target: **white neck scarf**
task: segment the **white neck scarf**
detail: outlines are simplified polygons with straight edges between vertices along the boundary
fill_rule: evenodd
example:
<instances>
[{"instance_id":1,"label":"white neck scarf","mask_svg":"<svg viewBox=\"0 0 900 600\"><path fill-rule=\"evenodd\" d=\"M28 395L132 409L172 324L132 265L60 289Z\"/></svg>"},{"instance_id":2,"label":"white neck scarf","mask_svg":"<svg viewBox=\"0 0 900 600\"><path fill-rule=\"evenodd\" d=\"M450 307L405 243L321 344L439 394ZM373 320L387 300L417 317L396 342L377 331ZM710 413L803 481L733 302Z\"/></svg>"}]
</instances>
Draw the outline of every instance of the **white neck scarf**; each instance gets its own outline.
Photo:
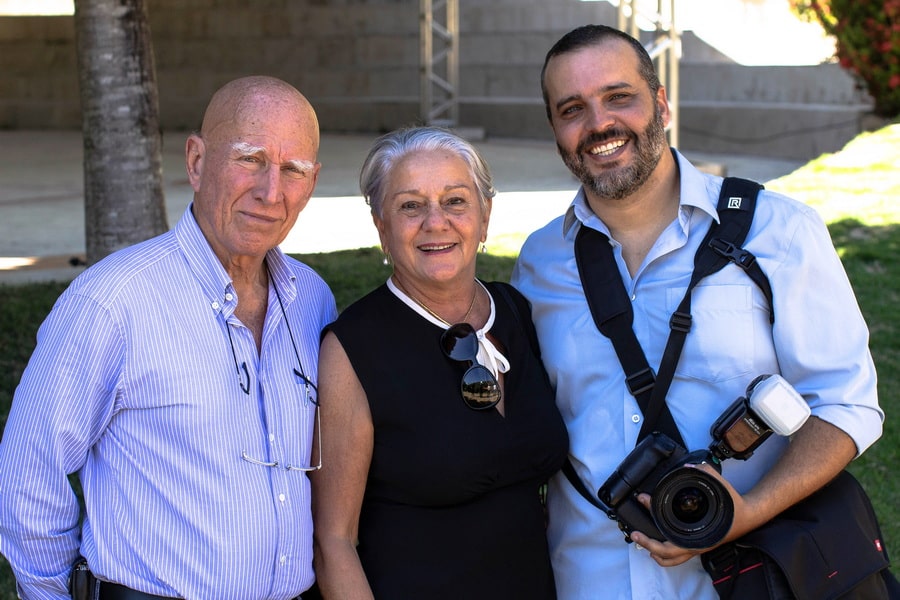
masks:
<instances>
[{"instance_id":1,"label":"white neck scarf","mask_svg":"<svg viewBox=\"0 0 900 600\"><path fill-rule=\"evenodd\" d=\"M489 317L483 328L475 331L478 341L478 348L477 359L479 363L489 369L495 377L499 377L499 373L505 373L509 371L510 367L509 361L496 347L486 335L493 324L495 317L495 304L491 295L481 282L476 279L476 283L482 287L489 299L491 308ZM449 328L447 322L437 318L424 309L421 305L401 290L393 283L392 278L388 278L387 285L393 294L418 314L433 324L445 330Z\"/></svg>"}]
</instances>

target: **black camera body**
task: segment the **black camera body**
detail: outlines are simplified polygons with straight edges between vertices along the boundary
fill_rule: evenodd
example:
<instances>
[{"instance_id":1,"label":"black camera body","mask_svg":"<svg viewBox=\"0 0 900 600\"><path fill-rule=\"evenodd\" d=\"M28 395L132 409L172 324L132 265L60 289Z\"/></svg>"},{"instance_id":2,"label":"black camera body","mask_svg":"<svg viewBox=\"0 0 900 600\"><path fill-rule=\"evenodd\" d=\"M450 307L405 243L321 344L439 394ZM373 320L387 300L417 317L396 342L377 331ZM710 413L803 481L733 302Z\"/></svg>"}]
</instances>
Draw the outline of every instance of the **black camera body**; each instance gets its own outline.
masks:
<instances>
[{"instance_id":1,"label":"black camera body","mask_svg":"<svg viewBox=\"0 0 900 600\"><path fill-rule=\"evenodd\" d=\"M599 501L609 508L606 514L618 522L628 541L630 532L639 531L659 541L669 540L684 548L702 548L710 546L721 540L729 531L733 518L733 501L724 486L707 472L684 465L708 462L718 468L708 450L689 452L666 435L655 432L643 439L623 461L598 491ZM651 512L638 502L637 497L641 493L651 494Z\"/></svg>"},{"instance_id":2,"label":"black camera body","mask_svg":"<svg viewBox=\"0 0 900 600\"><path fill-rule=\"evenodd\" d=\"M715 477L703 470L685 466L705 462L721 472L720 462L728 458L748 459L756 448L774 432L787 436L798 429L809 416L809 407L799 394L777 374L757 377L748 387L747 397L740 397L714 421L710 429L713 440L708 449L690 452L664 434L655 432L641 440L599 489L597 494L609 517L617 521L628 542L633 531L639 531L659 541L668 540L683 548L707 548L721 541L731 528L734 515L733 500L724 485ZM651 495L651 507L649 511L636 499L641 492Z\"/></svg>"}]
</instances>

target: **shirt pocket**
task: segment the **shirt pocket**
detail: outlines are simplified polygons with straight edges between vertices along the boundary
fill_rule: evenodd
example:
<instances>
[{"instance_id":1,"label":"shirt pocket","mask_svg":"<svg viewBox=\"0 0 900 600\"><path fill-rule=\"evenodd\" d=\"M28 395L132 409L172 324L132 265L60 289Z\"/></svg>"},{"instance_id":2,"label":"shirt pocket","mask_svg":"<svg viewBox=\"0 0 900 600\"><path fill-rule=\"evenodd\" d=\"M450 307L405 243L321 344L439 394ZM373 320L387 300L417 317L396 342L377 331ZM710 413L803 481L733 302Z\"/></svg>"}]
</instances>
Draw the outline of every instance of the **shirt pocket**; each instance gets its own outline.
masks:
<instances>
[{"instance_id":1,"label":"shirt pocket","mask_svg":"<svg viewBox=\"0 0 900 600\"><path fill-rule=\"evenodd\" d=\"M676 377L705 381L713 383L725 381L739 377L746 378L753 366L754 331L753 320L753 295L751 285L731 284L727 285L699 285L694 288L691 307L692 323L676 371ZM684 289L668 289L667 294L667 307L670 314L675 311L683 296Z\"/></svg>"}]
</instances>

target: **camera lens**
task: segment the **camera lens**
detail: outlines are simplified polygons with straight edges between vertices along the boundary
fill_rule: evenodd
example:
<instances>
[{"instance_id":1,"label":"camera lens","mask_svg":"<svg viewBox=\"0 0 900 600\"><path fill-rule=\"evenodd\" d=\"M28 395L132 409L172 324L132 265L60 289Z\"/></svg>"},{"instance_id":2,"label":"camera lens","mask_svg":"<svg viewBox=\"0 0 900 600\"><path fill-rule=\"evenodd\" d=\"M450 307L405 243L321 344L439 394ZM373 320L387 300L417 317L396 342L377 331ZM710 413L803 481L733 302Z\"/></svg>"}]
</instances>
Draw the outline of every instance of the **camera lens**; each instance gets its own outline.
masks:
<instances>
[{"instance_id":1,"label":"camera lens","mask_svg":"<svg viewBox=\"0 0 900 600\"><path fill-rule=\"evenodd\" d=\"M733 501L724 486L716 479L704 471L694 468L681 467L670 472L661 479L652 494L651 512L659 530L667 539L679 546L687 548L706 548L722 540L730 529L734 514Z\"/></svg>"},{"instance_id":2,"label":"camera lens","mask_svg":"<svg viewBox=\"0 0 900 600\"><path fill-rule=\"evenodd\" d=\"M685 487L678 490L671 500L671 507L673 515L680 521L686 523L696 523L700 521L708 514L709 508L709 498L699 487Z\"/></svg>"}]
</instances>

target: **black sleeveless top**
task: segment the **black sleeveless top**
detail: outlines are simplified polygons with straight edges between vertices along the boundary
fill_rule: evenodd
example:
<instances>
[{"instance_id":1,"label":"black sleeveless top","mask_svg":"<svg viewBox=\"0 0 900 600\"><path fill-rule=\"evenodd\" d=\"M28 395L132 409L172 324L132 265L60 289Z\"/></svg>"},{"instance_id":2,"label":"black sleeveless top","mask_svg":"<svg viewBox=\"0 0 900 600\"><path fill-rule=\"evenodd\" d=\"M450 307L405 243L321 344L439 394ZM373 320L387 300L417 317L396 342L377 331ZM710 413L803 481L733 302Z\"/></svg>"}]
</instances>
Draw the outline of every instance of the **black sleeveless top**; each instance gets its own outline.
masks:
<instances>
[{"instance_id":1,"label":"black sleeveless top","mask_svg":"<svg viewBox=\"0 0 900 600\"><path fill-rule=\"evenodd\" d=\"M490 333L511 364L504 383L504 416L494 409L475 411L464 405L459 385L466 366L446 358L438 345L443 330L413 311L383 285L346 309L330 328L342 344L368 398L374 424L374 448L360 517L358 554L377 600L429 599L544 600L556 598L538 487L560 468L567 453L568 437L537 349L528 305L520 294L506 283L487 284L496 305L496 317ZM516 303L516 311L498 290L502 284Z\"/></svg>"}]
</instances>

